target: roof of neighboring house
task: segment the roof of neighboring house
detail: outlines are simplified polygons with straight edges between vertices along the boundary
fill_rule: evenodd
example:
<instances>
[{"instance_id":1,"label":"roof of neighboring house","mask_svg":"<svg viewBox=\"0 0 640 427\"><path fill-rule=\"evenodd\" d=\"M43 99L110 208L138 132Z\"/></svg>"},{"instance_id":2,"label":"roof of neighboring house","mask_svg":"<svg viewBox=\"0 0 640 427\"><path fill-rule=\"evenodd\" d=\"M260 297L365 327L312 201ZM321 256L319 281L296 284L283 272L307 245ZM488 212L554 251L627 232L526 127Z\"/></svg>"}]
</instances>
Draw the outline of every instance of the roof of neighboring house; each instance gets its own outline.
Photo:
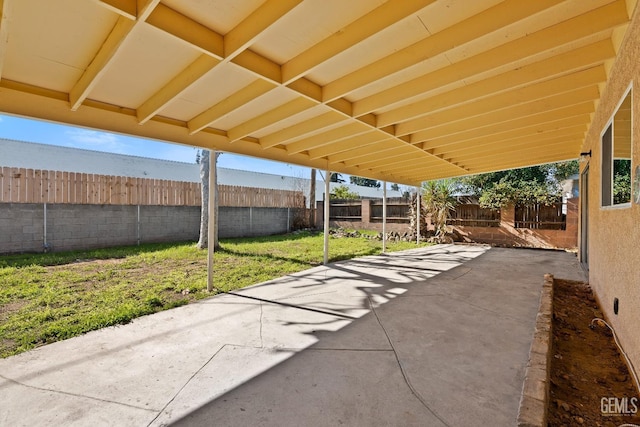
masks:
<instances>
[{"instance_id":1,"label":"roof of neighboring house","mask_svg":"<svg viewBox=\"0 0 640 427\"><path fill-rule=\"evenodd\" d=\"M1 154L0 166L85 173L192 182L200 182L199 164L156 159L67 147L4 139L0 139ZM262 188L303 191L307 195L311 179L224 168L218 168L218 183L222 185L231 185ZM338 185L345 185L363 197L375 198L382 197L382 189L343 184L331 183L332 188ZM316 200L323 200L324 188L322 176L319 174L316 190ZM401 192L388 189L388 197L399 197Z\"/></svg>"}]
</instances>

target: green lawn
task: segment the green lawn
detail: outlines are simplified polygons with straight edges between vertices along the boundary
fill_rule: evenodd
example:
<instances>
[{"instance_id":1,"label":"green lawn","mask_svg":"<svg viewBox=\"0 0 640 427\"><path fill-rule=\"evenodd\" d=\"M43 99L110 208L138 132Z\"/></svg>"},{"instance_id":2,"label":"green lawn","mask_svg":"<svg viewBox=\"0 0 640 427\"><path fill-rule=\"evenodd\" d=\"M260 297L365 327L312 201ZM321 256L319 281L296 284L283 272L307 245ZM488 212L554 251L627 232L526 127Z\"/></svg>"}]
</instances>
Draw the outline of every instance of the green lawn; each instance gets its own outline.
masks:
<instances>
[{"instance_id":1,"label":"green lawn","mask_svg":"<svg viewBox=\"0 0 640 427\"><path fill-rule=\"evenodd\" d=\"M160 244L60 253L0 256L0 357L5 357L25 351L34 347L64 339L107 326L126 323L134 318L185 304L212 295L206 292L206 251L197 250L193 242L178 244ZM215 284L220 291L229 291L306 269L321 264L323 255L323 236L302 233L279 236L221 240L222 249L215 253ZM331 261L381 253L381 242L362 238L332 238L330 242ZM415 248L417 244L405 242L393 243L388 242L388 251L393 251Z\"/></svg>"}]
</instances>

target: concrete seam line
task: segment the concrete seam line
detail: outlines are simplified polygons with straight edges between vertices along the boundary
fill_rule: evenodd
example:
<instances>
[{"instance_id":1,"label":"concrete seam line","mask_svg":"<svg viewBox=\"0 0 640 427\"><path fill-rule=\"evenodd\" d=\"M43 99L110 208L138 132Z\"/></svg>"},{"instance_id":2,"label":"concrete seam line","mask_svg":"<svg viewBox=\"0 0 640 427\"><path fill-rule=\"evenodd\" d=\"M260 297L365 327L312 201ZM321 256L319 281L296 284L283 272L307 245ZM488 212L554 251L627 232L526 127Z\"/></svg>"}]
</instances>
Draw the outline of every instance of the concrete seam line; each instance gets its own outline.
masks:
<instances>
[{"instance_id":1,"label":"concrete seam line","mask_svg":"<svg viewBox=\"0 0 640 427\"><path fill-rule=\"evenodd\" d=\"M550 357L552 341L553 290L554 276L550 274L545 274L538 312L527 365L523 385L517 419L517 427L547 426L547 411L549 403L549 393Z\"/></svg>"},{"instance_id":2,"label":"concrete seam line","mask_svg":"<svg viewBox=\"0 0 640 427\"><path fill-rule=\"evenodd\" d=\"M292 304L287 303L280 301L270 300L252 296L239 294L232 292L223 292L223 293L239 297L244 298L250 299L282 306L293 308L324 314L343 318L351 320L355 320L358 318L335 312L308 307Z\"/></svg>"},{"instance_id":3,"label":"concrete seam line","mask_svg":"<svg viewBox=\"0 0 640 427\"><path fill-rule=\"evenodd\" d=\"M156 409L141 407L121 402L105 399L74 393L53 389L45 388L27 384L4 376L5 375L0 375L0 379L1 378L11 383L21 386L37 390L48 392L56 393L79 398L85 398L87 399L105 403L110 403L150 412L154 412L158 410Z\"/></svg>"},{"instance_id":4,"label":"concrete seam line","mask_svg":"<svg viewBox=\"0 0 640 427\"><path fill-rule=\"evenodd\" d=\"M394 355L401 372L403 378L406 384L412 393L416 398L426 409L446 426L451 427L438 413L429 406L417 390L413 387L396 350L386 329L378 316L370 296L367 296L370 308L373 314L384 333Z\"/></svg>"},{"instance_id":5,"label":"concrete seam line","mask_svg":"<svg viewBox=\"0 0 640 427\"><path fill-rule=\"evenodd\" d=\"M164 411L177 397L192 380L199 373L215 358L215 356L227 346L227 344L224 344L195 372L188 379L182 386L166 404L160 409L156 415L147 425L147 427L151 426L156 420Z\"/></svg>"}]
</instances>

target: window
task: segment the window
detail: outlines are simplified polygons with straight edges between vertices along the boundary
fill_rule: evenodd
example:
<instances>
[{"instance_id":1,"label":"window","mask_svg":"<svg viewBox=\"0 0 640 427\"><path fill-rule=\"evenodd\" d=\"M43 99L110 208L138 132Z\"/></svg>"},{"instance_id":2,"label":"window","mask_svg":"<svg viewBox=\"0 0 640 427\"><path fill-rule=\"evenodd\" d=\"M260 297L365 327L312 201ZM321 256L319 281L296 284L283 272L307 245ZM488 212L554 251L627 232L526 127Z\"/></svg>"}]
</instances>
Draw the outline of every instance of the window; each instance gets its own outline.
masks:
<instances>
[{"instance_id":1,"label":"window","mask_svg":"<svg viewBox=\"0 0 640 427\"><path fill-rule=\"evenodd\" d=\"M626 94L615 113L611 122L602 135L602 207L627 204L631 202L631 176L632 128L631 88Z\"/></svg>"}]
</instances>

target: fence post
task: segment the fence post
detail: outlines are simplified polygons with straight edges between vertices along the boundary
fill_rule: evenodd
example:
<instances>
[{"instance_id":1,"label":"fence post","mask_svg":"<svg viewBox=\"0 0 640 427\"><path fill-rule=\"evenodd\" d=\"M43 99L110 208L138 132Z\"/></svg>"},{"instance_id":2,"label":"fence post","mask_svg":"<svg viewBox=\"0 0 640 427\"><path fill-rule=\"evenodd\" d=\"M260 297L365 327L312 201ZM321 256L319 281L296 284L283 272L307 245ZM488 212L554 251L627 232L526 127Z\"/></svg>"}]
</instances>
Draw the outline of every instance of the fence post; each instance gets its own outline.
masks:
<instances>
[{"instance_id":1,"label":"fence post","mask_svg":"<svg viewBox=\"0 0 640 427\"><path fill-rule=\"evenodd\" d=\"M421 204L420 195L421 186L416 186L416 225L417 239L416 243L419 244L420 242L420 224Z\"/></svg>"},{"instance_id":2,"label":"fence post","mask_svg":"<svg viewBox=\"0 0 640 427\"><path fill-rule=\"evenodd\" d=\"M136 232L137 238L137 245L139 246L141 242L140 223L141 219L140 210L140 205L137 205L137 234Z\"/></svg>"},{"instance_id":3,"label":"fence post","mask_svg":"<svg viewBox=\"0 0 640 427\"><path fill-rule=\"evenodd\" d=\"M325 185L324 208L324 233L323 256L323 262L326 266L328 263L329 239L329 232L330 210L330 184L331 172L327 169L325 176Z\"/></svg>"},{"instance_id":4,"label":"fence post","mask_svg":"<svg viewBox=\"0 0 640 427\"><path fill-rule=\"evenodd\" d=\"M47 204L46 201L43 205L43 250L44 252L48 252L47 233Z\"/></svg>"},{"instance_id":5,"label":"fence post","mask_svg":"<svg viewBox=\"0 0 640 427\"><path fill-rule=\"evenodd\" d=\"M386 238L387 240L386 232L386 228L387 206L387 182L383 180L383 211L382 234L383 234L382 241L382 253L386 253Z\"/></svg>"}]
</instances>

